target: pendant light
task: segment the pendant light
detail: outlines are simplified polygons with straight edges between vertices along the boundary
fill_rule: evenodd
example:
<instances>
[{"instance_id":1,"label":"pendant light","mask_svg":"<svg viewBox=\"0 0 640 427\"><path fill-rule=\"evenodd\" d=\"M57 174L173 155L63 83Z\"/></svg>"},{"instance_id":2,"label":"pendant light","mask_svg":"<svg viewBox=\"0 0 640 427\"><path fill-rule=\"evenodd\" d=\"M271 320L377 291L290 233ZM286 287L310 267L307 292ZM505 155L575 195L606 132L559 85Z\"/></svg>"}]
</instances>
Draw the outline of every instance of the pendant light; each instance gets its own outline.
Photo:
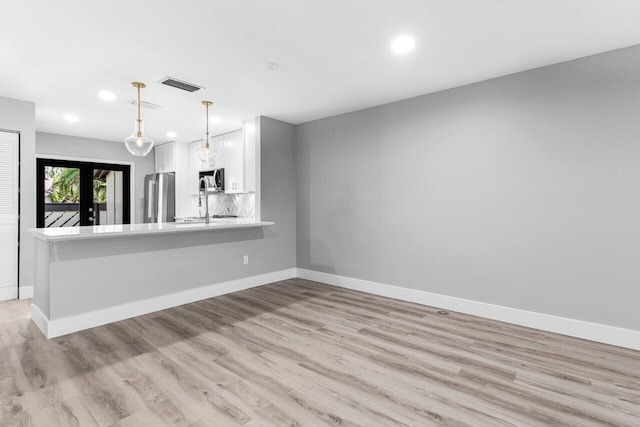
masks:
<instances>
[{"instance_id":1,"label":"pendant light","mask_svg":"<svg viewBox=\"0 0 640 427\"><path fill-rule=\"evenodd\" d=\"M124 142L127 149L133 156L145 156L150 152L154 145L154 141L147 137L144 133L144 126L140 116L141 103L140 94L140 90L146 87L145 83L136 82L132 82L132 85L137 88L137 119L134 125L134 131L132 135L124 139Z\"/></svg>"},{"instance_id":2,"label":"pendant light","mask_svg":"<svg viewBox=\"0 0 640 427\"><path fill-rule=\"evenodd\" d=\"M202 101L202 103L205 107L206 111L206 128L205 137L201 147L198 150L198 157L202 162L206 162L209 166L213 166L214 162L214 151L212 147L210 135L209 130L209 107L214 104L210 101Z\"/></svg>"}]
</instances>

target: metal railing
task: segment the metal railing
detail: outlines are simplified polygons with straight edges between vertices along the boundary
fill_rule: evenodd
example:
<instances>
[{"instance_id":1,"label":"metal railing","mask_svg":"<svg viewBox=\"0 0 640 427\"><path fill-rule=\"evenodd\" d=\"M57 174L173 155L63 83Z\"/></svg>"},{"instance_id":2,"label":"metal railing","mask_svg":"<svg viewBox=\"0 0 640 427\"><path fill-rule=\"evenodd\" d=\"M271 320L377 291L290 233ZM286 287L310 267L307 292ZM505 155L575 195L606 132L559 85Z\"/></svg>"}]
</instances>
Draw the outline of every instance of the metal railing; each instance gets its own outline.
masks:
<instances>
[{"instance_id":1,"label":"metal railing","mask_svg":"<svg viewBox=\"0 0 640 427\"><path fill-rule=\"evenodd\" d=\"M80 225L80 203L45 203L45 228L56 227L72 227ZM102 213L107 211L106 203L97 203L93 205L94 213L94 220L93 225L100 225L100 218Z\"/></svg>"}]
</instances>

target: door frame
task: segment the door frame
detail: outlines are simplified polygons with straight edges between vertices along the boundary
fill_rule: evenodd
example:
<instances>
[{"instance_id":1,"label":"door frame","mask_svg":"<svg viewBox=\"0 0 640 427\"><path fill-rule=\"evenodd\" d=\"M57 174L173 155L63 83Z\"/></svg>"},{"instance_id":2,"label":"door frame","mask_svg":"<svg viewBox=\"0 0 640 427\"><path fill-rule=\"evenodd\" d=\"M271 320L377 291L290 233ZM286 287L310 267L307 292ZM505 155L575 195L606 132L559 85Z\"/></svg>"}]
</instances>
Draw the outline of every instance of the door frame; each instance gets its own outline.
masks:
<instances>
[{"instance_id":1,"label":"door frame","mask_svg":"<svg viewBox=\"0 0 640 427\"><path fill-rule=\"evenodd\" d=\"M132 170L132 166L123 162L111 162L107 163L103 160L96 161L78 160L60 156L36 155L36 223L39 228L44 227L45 222L44 199L44 168L47 163L55 167L62 167L75 168L79 169L81 174L80 181L91 179L93 169L99 169L128 171L128 175L125 175L125 186L128 179L130 186L124 188L125 192L129 191L129 197L124 199L123 212L123 224L130 224L133 211L132 207L134 198L131 192L135 180L131 179ZM87 210L82 209L83 200L89 200L93 201L93 186L83 188L81 184L80 189L80 223L88 223L91 213Z\"/></svg>"},{"instance_id":2,"label":"door frame","mask_svg":"<svg viewBox=\"0 0 640 427\"><path fill-rule=\"evenodd\" d=\"M135 191L135 162L131 161L123 161L106 159L90 158L56 155L52 155L40 153L36 153L36 162L40 159L63 160L76 161L81 162L102 164L123 165L128 165L130 168L130 222L134 224L136 216Z\"/></svg>"}]
</instances>

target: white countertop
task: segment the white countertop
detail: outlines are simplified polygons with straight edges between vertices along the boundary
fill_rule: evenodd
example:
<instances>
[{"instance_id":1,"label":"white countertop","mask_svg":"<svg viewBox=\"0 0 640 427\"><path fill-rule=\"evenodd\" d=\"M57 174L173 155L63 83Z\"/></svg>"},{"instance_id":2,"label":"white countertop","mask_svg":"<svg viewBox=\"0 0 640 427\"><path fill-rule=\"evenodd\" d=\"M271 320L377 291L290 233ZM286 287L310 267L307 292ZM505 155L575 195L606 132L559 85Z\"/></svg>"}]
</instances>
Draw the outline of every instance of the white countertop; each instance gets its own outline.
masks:
<instances>
[{"instance_id":1,"label":"white countertop","mask_svg":"<svg viewBox=\"0 0 640 427\"><path fill-rule=\"evenodd\" d=\"M163 223L116 225L84 226L80 227L36 228L28 230L35 238L46 241L59 241L89 239L120 237L138 235L158 234L188 232L207 231L241 228L261 227L275 224L274 222L264 221L256 221L252 219L234 218L225 218L223 219L211 219L210 224L198 223Z\"/></svg>"}]
</instances>

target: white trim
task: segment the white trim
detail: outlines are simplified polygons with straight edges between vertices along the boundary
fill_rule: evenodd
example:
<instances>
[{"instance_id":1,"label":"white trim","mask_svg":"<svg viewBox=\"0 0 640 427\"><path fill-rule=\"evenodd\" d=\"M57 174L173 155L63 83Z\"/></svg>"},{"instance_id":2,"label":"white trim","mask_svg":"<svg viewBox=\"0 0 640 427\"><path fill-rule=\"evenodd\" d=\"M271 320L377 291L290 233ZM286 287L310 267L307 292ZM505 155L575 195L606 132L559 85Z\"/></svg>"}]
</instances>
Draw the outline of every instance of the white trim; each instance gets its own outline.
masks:
<instances>
[{"instance_id":1,"label":"white trim","mask_svg":"<svg viewBox=\"0 0 640 427\"><path fill-rule=\"evenodd\" d=\"M3 301L17 299L17 286L15 285L9 285L11 286L6 286L0 287L0 301Z\"/></svg>"},{"instance_id":2,"label":"white trim","mask_svg":"<svg viewBox=\"0 0 640 427\"><path fill-rule=\"evenodd\" d=\"M34 287L32 286L21 286L19 289L19 299L29 299L33 298Z\"/></svg>"},{"instance_id":3,"label":"white trim","mask_svg":"<svg viewBox=\"0 0 640 427\"><path fill-rule=\"evenodd\" d=\"M136 218L135 191L135 162L131 161L125 161L106 159L77 157L71 156L42 154L40 153L36 153L35 157L44 159L78 161L83 162L103 163L121 165L130 165L130 222L134 223Z\"/></svg>"},{"instance_id":4,"label":"white trim","mask_svg":"<svg viewBox=\"0 0 640 427\"><path fill-rule=\"evenodd\" d=\"M640 331L611 326L518 309L416 290L332 274L297 268L297 277L345 288L430 306L537 329L636 350L640 350Z\"/></svg>"},{"instance_id":5,"label":"white trim","mask_svg":"<svg viewBox=\"0 0 640 427\"><path fill-rule=\"evenodd\" d=\"M551 332L632 349L640 351L640 331L627 329L485 303L343 276L303 269L287 269L274 272L210 285L113 307L58 319L50 320L32 303L31 310L32 319L47 338L51 338L153 312L213 297L296 277L387 297L416 303ZM20 288L21 297L27 298L28 292L33 292L33 286ZM14 294L7 299L16 299L15 288L7 288L6 291L13 290ZM0 301L3 294L0 287Z\"/></svg>"},{"instance_id":6,"label":"white trim","mask_svg":"<svg viewBox=\"0 0 640 427\"><path fill-rule=\"evenodd\" d=\"M261 122L262 116L258 116L253 119L255 128L255 185L254 208L255 221L261 221L261 204L262 206L261 197L261 169L262 171L261 162L262 145L261 138Z\"/></svg>"},{"instance_id":7,"label":"white trim","mask_svg":"<svg viewBox=\"0 0 640 427\"><path fill-rule=\"evenodd\" d=\"M137 316L213 297L296 277L296 268L284 270L248 277L186 290L171 294L165 295L76 315L57 319L49 320L33 303L31 308L32 318L47 338L52 338Z\"/></svg>"},{"instance_id":8,"label":"white trim","mask_svg":"<svg viewBox=\"0 0 640 427\"><path fill-rule=\"evenodd\" d=\"M34 323L35 323L45 336L48 336L48 325L49 321L46 315L44 315L40 309L34 304L31 304L30 308L31 318Z\"/></svg>"},{"instance_id":9,"label":"white trim","mask_svg":"<svg viewBox=\"0 0 640 427\"><path fill-rule=\"evenodd\" d=\"M70 156L61 155L57 155L42 153L36 153L36 158L40 158L58 160L62 160L77 161L95 163L106 163L126 165L133 165L136 163L132 161L127 161L115 160L100 158L90 158Z\"/></svg>"}]
</instances>

